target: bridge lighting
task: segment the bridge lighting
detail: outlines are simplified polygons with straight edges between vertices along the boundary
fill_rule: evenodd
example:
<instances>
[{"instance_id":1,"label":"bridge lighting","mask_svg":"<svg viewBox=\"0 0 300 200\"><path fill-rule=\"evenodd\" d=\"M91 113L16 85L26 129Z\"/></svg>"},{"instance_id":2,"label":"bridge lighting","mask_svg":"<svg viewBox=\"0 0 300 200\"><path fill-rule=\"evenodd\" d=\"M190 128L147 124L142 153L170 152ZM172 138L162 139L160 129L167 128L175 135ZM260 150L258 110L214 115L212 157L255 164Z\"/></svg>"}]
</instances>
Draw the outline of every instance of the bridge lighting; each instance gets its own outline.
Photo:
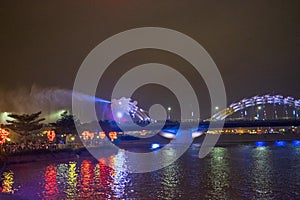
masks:
<instances>
[{"instance_id":1,"label":"bridge lighting","mask_svg":"<svg viewBox=\"0 0 300 200\"><path fill-rule=\"evenodd\" d=\"M223 110L216 113L210 118L213 120L222 120L231 115L239 111L249 107L255 107L256 113L256 115L261 111L259 110L264 110L263 116L265 120L266 118L266 114L265 105L270 104L274 106L274 115L276 120L278 118L277 113L276 106L279 105L290 106L294 106L295 108L295 112L293 113L296 118L299 118L299 114L297 109L299 109L300 107L300 100L295 100L295 99L291 97L287 97L285 98L281 95L273 95L275 96L268 95L264 95L262 96L255 96L247 99L243 99L239 102L234 103L230 104L228 108L226 108L223 112ZM255 116L254 115L254 119L259 119L260 116Z\"/></svg>"},{"instance_id":2,"label":"bridge lighting","mask_svg":"<svg viewBox=\"0 0 300 200\"><path fill-rule=\"evenodd\" d=\"M297 118L297 114L296 110L293 110L293 114L295 118Z\"/></svg>"},{"instance_id":3,"label":"bridge lighting","mask_svg":"<svg viewBox=\"0 0 300 200\"><path fill-rule=\"evenodd\" d=\"M260 106L258 106L258 110L261 110L263 108Z\"/></svg>"},{"instance_id":4,"label":"bridge lighting","mask_svg":"<svg viewBox=\"0 0 300 200\"><path fill-rule=\"evenodd\" d=\"M219 107L217 106L216 105L215 110L219 110Z\"/></svg>"}]
</instances>

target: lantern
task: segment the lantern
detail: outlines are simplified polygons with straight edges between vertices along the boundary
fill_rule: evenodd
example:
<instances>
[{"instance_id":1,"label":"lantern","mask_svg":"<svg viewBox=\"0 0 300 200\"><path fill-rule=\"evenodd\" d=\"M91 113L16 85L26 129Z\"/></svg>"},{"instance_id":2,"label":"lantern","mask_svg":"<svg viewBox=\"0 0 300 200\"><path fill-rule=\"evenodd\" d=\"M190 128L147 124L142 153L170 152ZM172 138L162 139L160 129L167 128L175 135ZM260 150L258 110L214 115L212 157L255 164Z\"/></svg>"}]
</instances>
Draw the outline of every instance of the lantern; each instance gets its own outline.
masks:
<instances>
[{"instance_id":1,"label":"lantern","mask_svg":"<svg viewBox=\"0 0 300 200\"><path fill-rule=\"evenodd\" d=\"M89 135L90 139L93 139L95 134L93 133L95 132L89 132Z\"/></svg>"},{"instance_id":2,"label":"lantern","mask_svg":"<svg viewBox=\"0 0 300 200\"><path fill-rule=\"evenodd\" d=\"M8 137L9 133L9 131L5 129L0 128L0 144L3 144Z\"/></svg>"},{"instance_id":3,"label":"lantern","mask_svg":"<svg viewBox=\"0 0 300 200\"><path fill-rule=\"evenodd\" d=\"M99 132L98 134L101 139L104 139L106 137L105 132Z\"/></svg>"},{"instance_id":4,"label":"lantern","mask_svg":"<svg viewBox=\"0 0 300 200\"><path fill-rule=\"evenodd\" d=\"M55 138L56 135L54 130L48 130L47 133L47 137L50 142L53 142Z\"/></svg>"},{"instance_id":5,"label":"lantern","mask_svg":"<svg viewBox=\"0 0 300 200\"><path fill-rule=\"evenodd\" d=\"M83 140L85 140L85 141L89 139L89 132L88 131L84 131L82 134Z\"/></svg>"},{"instance_id":6,"label":"lantern","mask_svg":"<svg viewBox=\"0 0 300 200\"><path fill-rule=\"evenodd\" d=\"M112 142L113 141L116 139L117 139L117 132L109 132L109 136Z\"/></svg>"}]
</instances>

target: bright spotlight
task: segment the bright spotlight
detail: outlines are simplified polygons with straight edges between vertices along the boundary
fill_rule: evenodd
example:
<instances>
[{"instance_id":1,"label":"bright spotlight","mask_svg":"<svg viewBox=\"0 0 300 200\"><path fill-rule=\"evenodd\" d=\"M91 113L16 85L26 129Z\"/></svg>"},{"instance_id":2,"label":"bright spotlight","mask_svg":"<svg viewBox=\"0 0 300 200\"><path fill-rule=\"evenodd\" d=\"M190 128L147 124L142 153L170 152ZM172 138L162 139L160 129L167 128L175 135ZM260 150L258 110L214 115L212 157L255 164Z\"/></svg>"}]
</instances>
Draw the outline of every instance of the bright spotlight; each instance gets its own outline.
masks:
<instances>
[{"instance_id":1,"label":"bright spotlight","mask_svg":"<svg viewBox=\"0 0 300 200\"><path fill-rule=\"evenodd\" d=\"M160 145L156 143L155 143L151 145L151 149L156 149L160 147Z\"/></svg>"}]
</instances>

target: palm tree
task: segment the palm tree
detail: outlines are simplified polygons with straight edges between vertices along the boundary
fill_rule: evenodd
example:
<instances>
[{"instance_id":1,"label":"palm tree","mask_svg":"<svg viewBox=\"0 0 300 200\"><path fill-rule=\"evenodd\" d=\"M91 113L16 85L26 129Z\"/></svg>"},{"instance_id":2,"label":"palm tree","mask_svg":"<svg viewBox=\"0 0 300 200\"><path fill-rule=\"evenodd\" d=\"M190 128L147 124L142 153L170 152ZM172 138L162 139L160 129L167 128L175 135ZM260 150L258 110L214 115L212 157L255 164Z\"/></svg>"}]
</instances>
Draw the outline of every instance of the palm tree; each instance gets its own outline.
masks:
<instances>
[{"instance_id":1,"label":"palm tree","mask_svg":"<svg viewBox=\"0 0 300 200\"><path fill-rule=\"evenodd\" d=\"M39 118L41 113L41 111L36 113L30 114L10 114L7 116L11 118L14 120L7 120L7 127L24 137L25 143L26 145L27 143L29 135L30 136L43 128L41 127L44 125L39 122L46 120L43 118Z\"/></svg>"}]
</instances>

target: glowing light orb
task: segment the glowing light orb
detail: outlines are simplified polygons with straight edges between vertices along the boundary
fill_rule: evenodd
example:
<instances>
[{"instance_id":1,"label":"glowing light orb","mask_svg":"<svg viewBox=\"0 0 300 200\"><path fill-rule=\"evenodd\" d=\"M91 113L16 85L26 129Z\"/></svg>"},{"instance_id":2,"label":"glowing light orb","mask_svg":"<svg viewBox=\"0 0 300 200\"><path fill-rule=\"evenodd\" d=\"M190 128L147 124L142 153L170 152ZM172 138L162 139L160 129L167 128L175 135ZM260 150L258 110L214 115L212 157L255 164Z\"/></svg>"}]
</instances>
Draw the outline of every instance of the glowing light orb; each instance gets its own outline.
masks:
<instances>
[{"instance_id":1,"label":"glowing light orb","mask_svg":"<svg viewBox=\"0 0 300 200\"><path fill-rule=\"evenodd\" d=\"M156 149L160 147L160 145L156 143L155 143L151 145L151 149Z\"/></svg>"}]
</instances>

